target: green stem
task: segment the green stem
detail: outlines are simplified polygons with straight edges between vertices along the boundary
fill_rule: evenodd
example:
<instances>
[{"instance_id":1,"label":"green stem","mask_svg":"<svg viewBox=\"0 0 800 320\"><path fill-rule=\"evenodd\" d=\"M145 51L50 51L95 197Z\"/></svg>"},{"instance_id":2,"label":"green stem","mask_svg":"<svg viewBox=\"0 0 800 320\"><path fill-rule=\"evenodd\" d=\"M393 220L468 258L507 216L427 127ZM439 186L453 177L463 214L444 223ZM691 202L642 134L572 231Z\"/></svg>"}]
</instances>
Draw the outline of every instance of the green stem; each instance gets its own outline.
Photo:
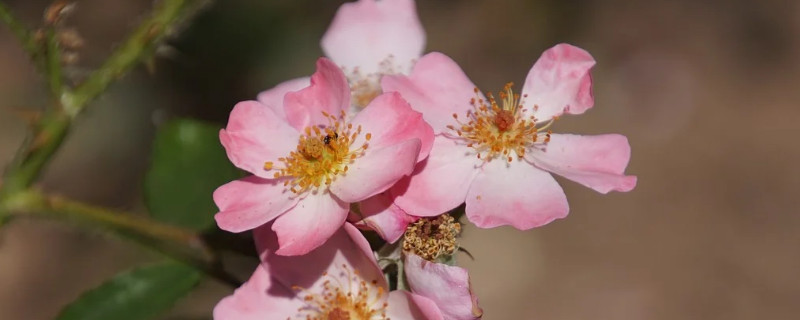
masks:
<instances>
[{"instance_id":1,"label":"green stem","mask_svg":"<svg viewBox=\"0 0 800 320\"><path fill-rule=\"evenodd\" d=\"M74 223L78 225L110 231L125 238L155 250L191 265L211 276L234 287L238 287L241 283L234 277L224 271L214 253L207 247L198 234L186 229L160 223L145 217L119 212L82 203L61 197L49 196L33 190L27 190L13 195L0 204L0 211L9 216L56 219Z\"/></svg>"},{"instance_id":2,"label":"green stem","mask_svg":"<svg viewBox=\"0 0 800 320\"><path fill-rule=\"evenodd\" d=\"M36 61L40 55L40 48L32 33L18 20L13 16L8 8L4 3L0 2L0 21L6 24L19 41L25 51L31 56L34 61Z\"/></svg>"},{"instance_id":3,"label":"green stem","mask_svg":"<svg viewBox=\"0 0 800 320\"><path fill-rule=\"evenodd\" d=\"M2 188L0 192L0 200L16 192L20 192L31 186L59 147L68 133L73 118L110 85L115 80L120 77L147 54L151 53L156 45L173 26L190 11L190 4L202 3L198 0L162 0L151 14L105 62L102 67L91 74L88 79L72 92L65 89L62 83L58 45L52 30L48 30L46 69L44 68L56 107L50 109L33 127L32 138L21 146L21 160L13 162L5 171ZM29 33L11 15L5 6L0 5L0 15L15 31L27 50L29 42ZM38 49L31 52L36 53Z\"/></svg>"},{"instance_id":4,"label":"green stem","mask_svg":"<svg viewBox=\"0 0 800 320\"><path fill-rule=\"evenodd\" d=\"M46 73L48 77L48 82L55 105L59 110L61 107L61 101L64 88L63 89L63 84L61 68L61 58L59 45L55 30L51 27L46 29L46 62L45 60Z\"/></svg>"},{"instance_id":5,"label":"green stem","mask_svg":"<svg viewBox=\"0 0 800 320\"><path fill-rule=\"evenodd\" d=\"M397 290L409 290L405 275L404 264L404 260L400 258L397 262L398 273L397 276Z\"/></svg>"},{"instance_id":6,"label":"green stem","mask_svg":"<svg viewBox=\"0 0 800 320\"><path fill-rule=\"evenodd\" d=\"M57 152L68 133L73 119L114 81L122 76L137 63L154 52L157 45L180 20L205 1L201 0L160 0L151 14L104 63L73 91L64 87L61 69L60 49L53 25L45 29L45 42L43 47L30 32L13 16L5 5L0 2L0 20L7 24L45 76L53 98L53 107L48 109L32 126L32 133L23 143L18 151L19 158L14 160L5 170L0 187L0 224L14 215L51 218L75 222L81 225L101 228L193 265L207 274L233 286L239 286L239 281L225 272L211 251L194 232L166 225L138 216L123 214L58 197L49 197L30 189L52 157Z\"/></svg>"},{"instance_id":7,"label":"green stem","mask_svg":"<svg viewBox=\"0 0 800 320\"><path fill-rule=\"evenodd\" d=\"M43 168L49 161L52 156L58 149L70 128L71 120L68 116L55 110L50 110L34 125L32 138L28 139L23 146L21 161L15 161L7 168L0 193L0 201L14 193L21 192L28 188L39 176Z\"/></svg>"},{"instance_id":8,"label":"green stem","mask_svg":"<svg viewBox=\"0 0 800 320\"><path fill-rule=\"evenodd\" d=\"M65 105L67 113L73 116L78 114L85 106L89 102L105 91L109 84L121 77L133 66L147 56L154 52L160 40L167 36L176 23L188 13L190 8L202 2L198 0L165 0L159 2L152 15L140 24L138 28L132 32L128 39L106 60L102 67L90 75L82 84L77 87L68 104Z\"/></svg>"}]
</instances>

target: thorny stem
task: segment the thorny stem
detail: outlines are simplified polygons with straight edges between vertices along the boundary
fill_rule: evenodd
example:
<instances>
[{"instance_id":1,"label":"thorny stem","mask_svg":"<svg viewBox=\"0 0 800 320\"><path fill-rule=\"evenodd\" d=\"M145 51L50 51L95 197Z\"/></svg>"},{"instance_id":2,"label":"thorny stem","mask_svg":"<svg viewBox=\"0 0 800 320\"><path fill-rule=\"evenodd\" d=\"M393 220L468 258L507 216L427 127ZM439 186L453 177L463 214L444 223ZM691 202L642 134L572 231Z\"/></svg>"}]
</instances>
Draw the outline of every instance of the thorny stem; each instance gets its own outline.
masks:
<instances>
[{"instance_id":1,"label":"thorny stem","mask_svg":"<svg viewBox=\"0 0 800 320\"><path fill-rule=\"evenodd\" d=\"M178 24L206 2L202 0L163 0L158 3L152 15L144 21L130 34L128 38L104 63L101 68L92 73L85 81L77 87L65 106L67 113L74 117L84 108L87 103L105 91L109 84L122 76L137 63L154 52L159 42L172 33Z\"/></svg>"},{"instance_id":2,"label":"thorny stem","mask_svg":"<svg viewBox=\"0 0 800 320\"><path fill-rule=\"evenodd\" d=\"M58 197L47 196L30 188L69 133L72 121L91 102L106 90L111 83L125 75L134 65L153 54L159 42L167 36L181 20L185 19L208 1L202 0L162 0L157 3L150 16L143 21L97 70L73 90L63 85L60 50L54 26L49 24L44 28L43 44L11 14L6 5L0 2L0 20L8 26L45 76L52 96L52 106L31 124L32 134L21 144L16 157L5 170L0 186L0 225L13 216L29 216L76 222L83 226L99 227L195 266L209 275L235 287L240 285L239 281L224 271L213 253L195 232L164 224L142 217L113 211Z\"/></svg>"},{"instance_id":3,"label":"thorny stem","mask_svg":"<svg viewBox=\"0 0 800 320\"><path fill-rule=\"evenodd\" d=\"M127 213L113 211L109 209L94 206L57 196L49 196L32 189L16 193L11 197L7 198L0 207L0 211L16 217L45 218L75 223L79 225L110 231L127 239L153 249L191 265L213 277L236 288L241 284L236 278L225 272L219 264L216 256L204 243L197 234L189 230L174 226L163 224L148 218Z\"/></svg>"},{"instance_id":4,"label":"thorny stem","mask_svg":"<svg viewBox=\"0 0 800 320\"><path fill-rule=\"evenodd\" d=\"M13 16L8 8L4 3L0 2L0 20L9 27L26 52L31 56L33 60L37 60L40 53L40 49L31 32L19 21Z\"/></svg>"}]
</instances>

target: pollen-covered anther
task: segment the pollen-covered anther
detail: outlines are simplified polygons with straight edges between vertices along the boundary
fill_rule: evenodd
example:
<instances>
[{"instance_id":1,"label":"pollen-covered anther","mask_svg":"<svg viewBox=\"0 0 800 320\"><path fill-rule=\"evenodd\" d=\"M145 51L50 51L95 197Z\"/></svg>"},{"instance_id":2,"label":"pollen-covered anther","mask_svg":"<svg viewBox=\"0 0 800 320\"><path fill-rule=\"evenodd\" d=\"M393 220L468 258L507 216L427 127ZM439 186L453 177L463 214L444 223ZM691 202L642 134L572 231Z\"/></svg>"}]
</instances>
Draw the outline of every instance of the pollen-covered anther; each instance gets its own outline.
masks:
<instances>
[{"instance_id":1,"label":"pollen-covered anther","mask_svg":"<svg viewBox=\"0 0 800 320\"><path fill-rule=\"evenodd\" d=\"M313 289L306 289L299 286L292 287L306 304L298 309L298 313L294 319L323 320L391 320L386 315L387 302L385 290L379 286L376 280L368 281L364 280L358 270L352 270L346 265L341 265L341 271L334 274L324 273L322 285Z\"/></svg>"},{"instance_id":2,"label":"pollen-covered anther","mask_svg":"<svg viewBox=\"0 0 800 320\"><path fill-rule=\"evenodd\" d=\"M407 228L404 235L403 244L403 250L417 255L428 261L433 261L444 255L452 255L457 248L456 237L461 233L461 226L453 217L447 214L444 214L434 218L422 218L411 224Z\"/></svg>"},{"instance_id":3,"label":"pollen-covered anther","mask_svg":"<svg viewBox=\"0 0 800 320\"><path fill-rule=\"evenodd\" d=\"M264 170L275 170L273 177L277 179L285 177L284 186L297 195L310 190L316 190L322 187L332 184L338 176L346 173L351 163L364 154L372 133L367 133L363 143L359 145L354 145L362 131L360 126L354 127L346 122L346 116L344 112L336 116L323 112L324 117L328 120L328 125L307 127L299 140L295 151L291 151L287 156L278 158L279 166L270 161L264 163Z\"/></svg>"},{"instance_id":4,"label":"pollen-covered anther","mask_svg":"<svg viewBox=\"0 0 800 320\"><path fill-rule=\"evenodd\" d=\"M390 55L379 63L377 71L372 73L362 73L359 67L354 68L350 71L343 69L346 75L350 88L352 105L360 109L365 108L371 101L382 93L380 82L383 75L389 75L398 73L394 60L394 57Z\"/></svg>"},{"instance_id":5,"label":"pollen-covered anther","mask_svg":"<svg viewBox=\"0 0 800 320\"><path fill-rule=\"evenodd\" d=\"M470 148L474 149L476 157L485 161L490 161L497 158L510 162L514 161L513 152L518 159L523 157L528 149L540 147L550 141L545 130L557 119L554 118L538 128L537 119L531 115L527 115L527 110L523 108L525 96L513 93L512 89L513 83L508 83L498 95L499 101L491 94L487 94L487 99L482 98L479 90L475 88L475 97L471 98L469 102L472 108L466 112L466 117L463 121L458 114L452 114L456 124L446 126L451 132L449 136L462 141ZM533 110L537 110L539 106L533 106Z\"/></svg>"}]
</instances>

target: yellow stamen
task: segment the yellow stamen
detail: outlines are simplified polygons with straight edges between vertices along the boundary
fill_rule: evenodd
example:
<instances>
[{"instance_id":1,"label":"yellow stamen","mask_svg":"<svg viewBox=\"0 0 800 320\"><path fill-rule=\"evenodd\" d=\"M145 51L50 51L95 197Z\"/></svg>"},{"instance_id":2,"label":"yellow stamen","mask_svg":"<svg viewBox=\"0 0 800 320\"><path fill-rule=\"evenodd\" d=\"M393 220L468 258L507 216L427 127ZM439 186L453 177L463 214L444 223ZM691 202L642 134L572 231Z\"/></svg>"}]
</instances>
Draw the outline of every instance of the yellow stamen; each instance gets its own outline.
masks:
<instances>
[{"instance_id":1,"label":"yellow stamen","mask_svg":"<svg viewBox=\"0 0 800 320\"><path fill-rule=\"evenodd\" d=\"M466 113L466 120L462 121L457 114L452 114L457 125L448 125L447 128L454 133L451 137L461 140L469 147L475 150L477 158L489 161L498 158L511 162L515 159L510 152L516 153L517 158L522 158L528 149L538 147L549 142L551 132L547 130L558 117L554 117L541 127L537 127L538 120L533 116L527 116L523 108L524 98L512 92L513 83L507 83L498 95L501 100L497 101L493 95L488 94L487 101L480 97L480 92L477 88L473 89L477 97L471 99L470 104L474 107ZM539 108L535 105L533 111Z\"/></svg>"},{"instance_id":2,"label":"yellow stamen","mask_svg":"<svg viewBox=\"0 0 800 320\"><path fill-rule=\"evenodd\" d=\"M320 320L390 320L386 315L386 309L389 305L386 301L387 296L384 288L378 285L378 280L365 281L358 270L352 270L344 263L341 267L342 271L334 275L323 273L323 277L328 278L322 284L321 292L312 292L299 286L292 286L293 290L298 291L305 305L299 309L295 319Z\"/></svg>"},{"instance_id":3,"label":"yellow stamen","mask_svg":"<svg viewBox=\"0 0 800 320\"><path fill-rule=\"evenodd\" d=\"M324 127L317 126L305 128L305 134L299 138L296 150L291 152L288 156L276 159L283 164L277 168L273 162L265 162L264 170L277 170L272 176L277 179L287 178L284 184L292 193L301 194L310 190L315 191L321 187L330 185L341 174L347 171L348 165L352 163L365 152L368 147L368 142L363 142L360 146L354 147L355 141L362 131L360 126L355 128L350 124L346 122L346 115L343 111L339 116L333 116L323 111L323 115L328 119L328 125ZM366 133L366 141L371 137L371 133Z\"/></svg>"}]
</instances>

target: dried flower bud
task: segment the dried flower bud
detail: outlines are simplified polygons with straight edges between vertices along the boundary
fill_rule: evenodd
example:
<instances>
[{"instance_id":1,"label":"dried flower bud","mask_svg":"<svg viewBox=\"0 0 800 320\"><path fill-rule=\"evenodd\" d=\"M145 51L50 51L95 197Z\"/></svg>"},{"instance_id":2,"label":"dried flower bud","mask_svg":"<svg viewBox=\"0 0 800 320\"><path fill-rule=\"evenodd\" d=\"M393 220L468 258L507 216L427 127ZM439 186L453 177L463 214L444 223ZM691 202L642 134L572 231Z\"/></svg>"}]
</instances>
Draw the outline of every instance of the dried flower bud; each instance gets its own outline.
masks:
<instances>
[{"instance_id":1,"label":"dried flower bud","mask_svg":"<svg viewBox=\"0 0 800 320\"><path fill-rule=\"evenodd\" d=\"M59 43L66 48L73 49L77 49L83 46L85 42L76 29L71 28L60 30L57 34Z\"/></svg>"},{"instance_id":2,"label":"dried flower bud","mask_svg":"<svg viewBox=\"0 0 800 320\"><path fill-rule=\"evenodd\" d=\"M74 11L75 3L71 3L65 0L55 0L46 10L44 16L44 21L46 25L56 25L61 21L67 16Z\"/></svg>"}]
</instances>

